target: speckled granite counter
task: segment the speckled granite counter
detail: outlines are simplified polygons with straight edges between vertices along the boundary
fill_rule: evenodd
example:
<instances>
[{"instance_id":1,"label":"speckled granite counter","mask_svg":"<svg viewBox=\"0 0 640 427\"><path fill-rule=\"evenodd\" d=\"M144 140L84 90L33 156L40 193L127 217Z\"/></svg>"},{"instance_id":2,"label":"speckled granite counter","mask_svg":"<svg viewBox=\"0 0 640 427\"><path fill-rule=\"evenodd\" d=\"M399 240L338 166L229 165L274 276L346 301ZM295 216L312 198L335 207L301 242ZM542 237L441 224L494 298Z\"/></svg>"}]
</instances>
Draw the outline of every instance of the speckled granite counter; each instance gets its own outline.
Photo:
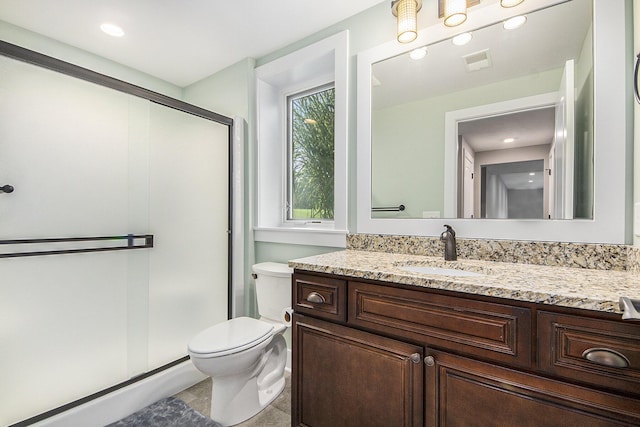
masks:
<instances>
[{"instance_id":1,"label":"speckled granite counter","mask_svg":"<svg viewBox=\"0 0 640 427\"><path fill-rule=\"evenodd\" d=\"M600 311L620 313L618 302L620 296L640 298L640 277L637 273L576 268L470 260L447 262L440 257L351 250L345 250L326 254L293 260L289 262L290 266L297 269L417 286L546 304ZM410 272L402 269L409 266L423 266L458 269L482 274L482 276L468 277L437 275Z\"/></svg>"}]
</instances>

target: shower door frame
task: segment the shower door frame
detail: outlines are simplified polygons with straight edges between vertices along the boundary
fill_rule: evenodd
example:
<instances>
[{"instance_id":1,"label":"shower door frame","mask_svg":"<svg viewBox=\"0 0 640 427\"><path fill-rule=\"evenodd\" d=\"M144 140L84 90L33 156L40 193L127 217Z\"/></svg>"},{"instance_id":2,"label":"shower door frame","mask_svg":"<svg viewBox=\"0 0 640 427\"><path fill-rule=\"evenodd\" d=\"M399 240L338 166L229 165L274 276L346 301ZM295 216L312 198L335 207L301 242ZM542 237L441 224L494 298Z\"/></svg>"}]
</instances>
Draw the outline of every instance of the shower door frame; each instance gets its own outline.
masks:
<instances>
[{"instance_id":1,"label":"shower door frame","mask_svg":"<svg viewBox=\"0 0 640 427\"><path fill-rule=\"evenodd\" d=\"M242 227L242 224L233 224L234 198L233 178L234 174L233 164L234 160L233 155L235 128L235 124L233 119L142 87L127 82L23 47L0 40L0 55L6 57L47 69L147 100L154 103L224 125L228 126L228 216L228 235L227 252L228 256L227 273L227 319L231 318L233 311L233 275L232 271L234 242L233 238L235 234L233 226ZM16 423L9 427L20 427L32 424L74 408L150 377L189 360L187 355L174 361L82 398ZM237 242L236 246L241 250L241 242ZM21 254L12 254L17 258Z\"/></svg>"}]
</instances>

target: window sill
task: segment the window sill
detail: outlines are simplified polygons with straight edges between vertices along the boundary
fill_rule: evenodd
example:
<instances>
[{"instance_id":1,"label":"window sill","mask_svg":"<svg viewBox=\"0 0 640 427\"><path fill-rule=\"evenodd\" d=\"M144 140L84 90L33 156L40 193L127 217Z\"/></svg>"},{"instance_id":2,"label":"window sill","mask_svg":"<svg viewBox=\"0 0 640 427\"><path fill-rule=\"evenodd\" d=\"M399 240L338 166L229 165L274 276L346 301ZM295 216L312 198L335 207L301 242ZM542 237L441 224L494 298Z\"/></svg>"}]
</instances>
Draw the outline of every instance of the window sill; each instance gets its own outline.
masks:
<instances>
[{"instance_id":1,"label":"window sill","mask_svg":"<svg viewBox=\"0 0 640 427\"><path fill-rule=\"evenodd\" d=\"M254 241L303 245L331 247L342 248L346 248L346 236L349 230L343 230L294 227L254 227Z\"/></svg>"}]
</instances>

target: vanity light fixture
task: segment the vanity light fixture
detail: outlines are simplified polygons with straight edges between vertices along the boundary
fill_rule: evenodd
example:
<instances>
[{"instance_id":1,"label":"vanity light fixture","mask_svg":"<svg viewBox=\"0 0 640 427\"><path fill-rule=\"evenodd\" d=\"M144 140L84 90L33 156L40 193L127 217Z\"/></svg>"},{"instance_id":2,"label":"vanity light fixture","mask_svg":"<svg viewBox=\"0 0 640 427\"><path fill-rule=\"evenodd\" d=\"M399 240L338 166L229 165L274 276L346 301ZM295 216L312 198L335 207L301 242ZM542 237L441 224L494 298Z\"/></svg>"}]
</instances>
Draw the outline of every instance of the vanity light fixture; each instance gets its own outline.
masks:
<instances>
[{"instance_id":1,"label":"vanity light fixture","mask_svg":"<svg viewBox=\"0 0 640 427\"><path fill-rule=\"evenodd\" d=\"M417 35L417 12L422 8L422 0L392 0L391 6L393 15L397 17L397 40L401 43L408 43L416 39Z\"/></svg>"},{"instance_id":2,"label":"vanity light fixture","mask_svg":"<svg viewBox=\"0 0 640 427\"><path fill-rule=\"evenodd\" d=\"M466 21L467 17L467 0L445 0L444 5L444 22L445 26L449 27L453 27L461 24Z\"/></svg>"},{"instance_id":3,"label":"vanity light fixture","mask_svg":"<svg viewBox=\"0 0 640 427\"><path fill-rule=\"evenodd\" d=\"M500 3L502 7L507 8L513 7L518 5L522 3L525 0L501 0Z\"/></svg>"},{"instance_id":4,"label":"vanity light fixture","mask_svg":"<svg viewBox=\"0 0 640 427\"><path fill-rule=\"evenodd\" d=\"M520 15L521 16L516 16L509 19L503 22L503 28L507 30L511 30L519 28L524 25L527 19L526 16Z\"/></svg>"},{"instance_id":5,"label":"vanity light fixture","mask_svg":"<svg viewBox=\"0 0 640 427\"><path fill-rule=\"evenodd\" d=\"M457 46L461 46L465 45L470 42L472 38L472 34L470 32L466 32L458 35L452 38L452 43Z\"/></svg>"},{"instance_id":6,"label":"vanity light fixture","mask_svg":"<svg viewBox=\"0 0 640 427\"><path fill-rule=\"evenodd\" d=\"M411 59L415 60L419 60L424 58L426 56L427 52L427 51L426 47L423 47L412 50L409 55Z\"/></svg>"},{"instance_id":7,"label":"vanity light fixture","mask_svg":"<svg viewBox=\"0 0 640 427\"><path fill-rule=\"evenodd\" d=\"M123 37L125 34L124 30L119 26L115 24L111 23L104 23L100 25L100 29L105 33L113 37Z\"/></svg>"}]
</instances>

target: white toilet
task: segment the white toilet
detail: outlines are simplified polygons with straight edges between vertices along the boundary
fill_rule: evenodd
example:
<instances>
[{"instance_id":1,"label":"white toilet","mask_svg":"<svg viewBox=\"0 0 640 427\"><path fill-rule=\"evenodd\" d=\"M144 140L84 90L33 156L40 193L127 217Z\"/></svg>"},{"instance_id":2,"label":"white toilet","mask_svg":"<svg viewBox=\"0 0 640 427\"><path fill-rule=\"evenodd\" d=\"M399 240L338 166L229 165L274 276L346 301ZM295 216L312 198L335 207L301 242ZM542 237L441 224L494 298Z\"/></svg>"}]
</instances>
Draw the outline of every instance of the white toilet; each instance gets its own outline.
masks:
<instances>
[{"instance_id":1,"label":"white toilet","mask_svg":"<svg viewBox=\"0 0 640 427\"><path fill-rule=\"evenodd\" d=\"M291 305L291 278L292 270L285 264L267 262L253 265L260 320L247 317L238 317L216 325L201 332L192 339L188 346L188 352L195 367L213 379L211 409L211 418L226 426L235 425L256 415L280 394L285 384L284 373L287 357L287 348L283 333L286 329L282 316L283 310Z\"/></svg>"}]
</instances>

